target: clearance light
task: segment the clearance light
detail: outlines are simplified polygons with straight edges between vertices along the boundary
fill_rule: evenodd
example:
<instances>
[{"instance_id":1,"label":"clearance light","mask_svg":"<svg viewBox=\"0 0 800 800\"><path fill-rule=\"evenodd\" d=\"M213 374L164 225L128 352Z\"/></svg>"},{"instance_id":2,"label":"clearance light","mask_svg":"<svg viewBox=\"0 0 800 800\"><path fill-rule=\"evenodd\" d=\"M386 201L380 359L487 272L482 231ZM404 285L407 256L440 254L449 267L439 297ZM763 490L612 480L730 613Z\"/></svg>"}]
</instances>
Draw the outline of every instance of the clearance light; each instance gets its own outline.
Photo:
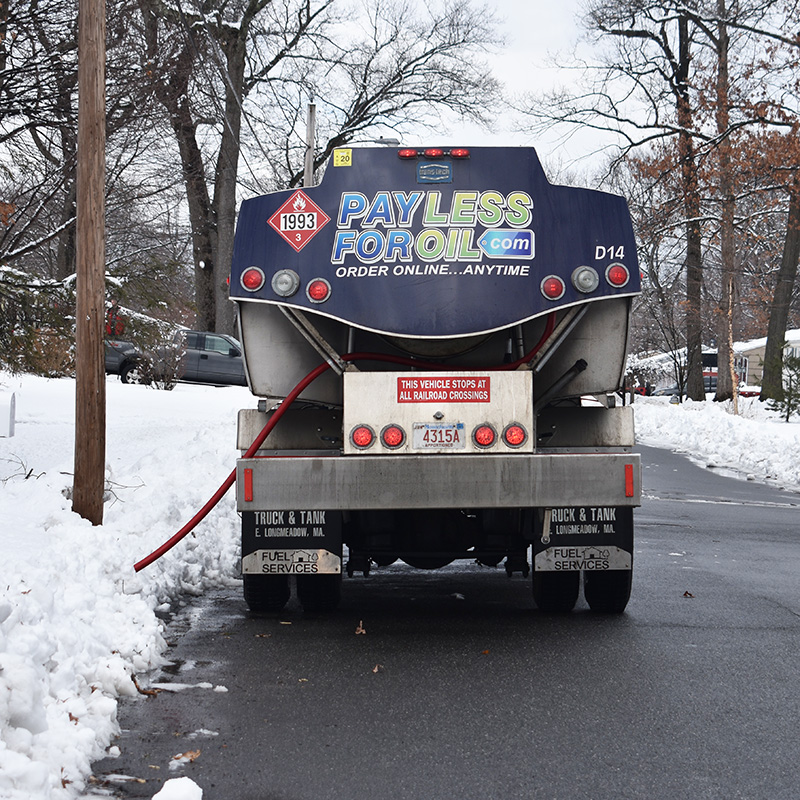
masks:
<instances>
[{"instance_id":1,"label":"clearance light","mask_svg":"<svg viewBox=\"0 0 800 800\"><path fill-rule=\"evenodd\" d=\"M428 148L424 150L424 157L434 159L443 157L445 153L444 149L438 148Z\"/></svg>"},{"instance_id":2,"label":"clearance light","mask_svg":"<svg viewBox=\"0 0 800 800\"><path fill-rule=\"evenodd\" d=\"M590 293L596 290L599 284L599 275L593 268L586 266L580 266L574 270L571 277L571 281L575 289L583 293Z\"/></svg>"},{"instance_id":3,"label":"clearance light","mask_svg":"<svg viewBox=\"0 0 800 800\"><path fill-rule=\"evenodd\" d=\"M551 275L544 278L540 284L541 292L547 299L554 300L560 299L565 294L565 285L563 280L559 276Z\"/></svg>"},{"instance_id":4,"label":"clearance light","mask_svg":"<svg viewBox=\"0 0 800 800\"><path fill-rule=\"evenodd\" d=\"M403 148L398 151L398 157L405 159L412 159L417 158L419 154L417 150L413 148Z\"/></svg>"},{"instance_id":5,"label":"clearance light","mask_svg":"<svg viewBox=\"0 0 800 800\"><path fill-rule=\"evenodd\" d=\"M310 301L316 303L323 303L329 298L331 291L331 287L327 280L320 278L316 278L309 283L306 290L307 296Z\"/></svg>"},{"instance_id":6,"label":"clearance light","mask_svg":"<svg viewBox=\"0 0 800 800\"><path fill-rule=\"evenodd\" d=\"M494 445L496 440L496 432L493 426L487 423L485 423L475 428L473 432L473 440L476 445L481 448L488 448Z\"/></svg>"},{"instance_id":7,"label":"clearance light","mask_svg":"<svg viewBox=\"0 0 800 800\"><path fill-rule=\"evenodd\" d=\"M242 287L248 291L255 292L261 289L264 285L266 281L264 273L260 268L254 267L249 267L242 274L240 280Z\"/></svg>"},{"instance_id":8,"label":"clearance light","mask_svg":"<svg viewBox=\"0 0 800 800\"><path fill-rule=\"evenodd\" d=\"M517 448L523 446L527 439L527 433L524 427L517 423L511 423L503 430L503 439L509 447Z\"/></svg>"},{"instance_id":9,"label":"clearance light","mask_svg":"<svg viewBox=\"0 0 800 800\"><path fill-rule=\"evenodd\" d=\"M282 269L274 274L271 283L271 287L276 294L283 297L289 297L296 293L300 285L300 279L298 275L295 271L288 269Z\"/></svg>"},{"instance_id":10,"label":"clearance light","mask_svg":"<svg viewBox=\"0 0 800 800\"><path fill-rule=\"evenodd\" d=\"M350 436L351 442L356 448L364 450L372 446L375 439L375 435L373 429L367 425L359 425L352 430Z\"/></svg>"},{"instance_id":11,"label":"clearance light","mask_svg":"<svg viewBox=\"0 0 800 800\"><path fill-rule=\"evenodd\" d=\"M624 287L628 283L630 276L628 269L623 265L619 263L615 263L610 265L606 271L606 279L609 284L616 288Z\"/></svg>"},{"instance_id":12,"label":"clearance light","mask_svg":"<svg viewBox=\"0 0 800 800\"><path fill-rule=\"evenodd\" d=\"M395 449L401 447L405 442L406 437L403 429L399 425L390 424L383 428L381 432L381 440L384 446L391 449Z\"/></svg>"},{"instance_id":13,"label":"clearance light","mask_svg":"<svg viewBox=\"0 0 800 800\"><path fill-rule=\"evenodd\" d=\"M454 148L450 150L450 156L453 158L460 159L469 158L470 154L470 150L467 148Z\"/></svg>"}]
</instances>

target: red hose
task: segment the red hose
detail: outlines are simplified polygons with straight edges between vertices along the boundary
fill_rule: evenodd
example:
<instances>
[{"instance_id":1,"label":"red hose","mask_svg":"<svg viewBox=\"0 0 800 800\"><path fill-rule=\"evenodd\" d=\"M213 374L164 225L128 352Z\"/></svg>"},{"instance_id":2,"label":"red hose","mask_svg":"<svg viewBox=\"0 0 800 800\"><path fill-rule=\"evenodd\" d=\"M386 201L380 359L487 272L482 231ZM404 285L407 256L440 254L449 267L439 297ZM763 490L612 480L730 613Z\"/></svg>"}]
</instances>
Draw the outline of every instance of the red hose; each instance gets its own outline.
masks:
<instances>
[{"instance_id":1,"label":"red hose","mask_svg":"<svg viewBox=\"0 0 800 800\"><path fill-rule=\"evenodd\" d=\"M137 572L143 569L162 556L189 533L211 510L227 492L235 481L236 473L235 468L214 494L196 514L176 533L156 550L135 564L133 569ZM303 390L319 376L329 368L329 364L325 363L318 366L302 379L278 407L243 457L250 458L257 452L261 445L285 412Z\"/></svg>"},{"instance_id":2,"label":"red hose","mask_svg":"<svg viewBox=\"0 0 800 800\"><path fill-rule=\"evenodd\" d=\"M212 496L194 516L177 532L152 553L135 563L134 568L135 572L139 572L166 553L194 529L216 505L232 486L236 478L235 468ZM279 405L255 440L242 457L249 458L255 454L285 412L306 388L330 367L327 362L316 367L301 380ZM341 355L342 361L351 362L363 360L370 360L429 369L453 369L444 365L418 361L410 358L386 354L365 352ZM511 363L485 368L488 371L513 370L532 359L549 337L555 326L555 311L548 316L543 335L534 347L520 359Z\"/></svg>"}]
</instances>

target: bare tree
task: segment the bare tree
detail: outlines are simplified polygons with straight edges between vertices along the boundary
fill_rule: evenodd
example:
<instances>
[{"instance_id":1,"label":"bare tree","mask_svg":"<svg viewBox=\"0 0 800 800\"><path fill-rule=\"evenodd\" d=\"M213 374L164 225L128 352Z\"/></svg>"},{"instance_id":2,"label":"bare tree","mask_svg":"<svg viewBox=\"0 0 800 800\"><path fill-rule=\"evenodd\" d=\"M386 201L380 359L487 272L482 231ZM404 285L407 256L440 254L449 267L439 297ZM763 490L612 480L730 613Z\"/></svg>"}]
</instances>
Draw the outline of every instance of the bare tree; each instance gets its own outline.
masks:
<instances>
[{"instance_id":1,"label":"bare tree","mask_svg":"<svg viewBox=\"0 0 800 800\"><path fill-rule=\"evenodd\" d=\"M704 399L702 367L702 287L703 283L702 216L697 142L704 146L712 136L698 125L695 65L698 30L687 3L656 0L595 0L589 5L586 20L587 27L610 38L616 48L603 65L591 70L595 77L588 90L579 94L565 93L532 100L529 112L543 124L564 123L614 131L621 142L617 156L612 162L612 169L637 148L653 147L660 142L675 141L675 159L667 171L679 175L684 231L685 314L687 361L687 392L691 399Z\"/></svg>"},{"instance_id":2,"label":"bare tree","mask_svg":"<svg viewBox=\"0 0 800 800\"><path fill-rule=\"evenodd\" d=\"M233 330L233 305L227 302L227 282L232 252L236 195L244 139L251 140L247 150L269 166L273 177L270 188L297 183L302 159L298 126L306 102L313 98L322 110L324 139L314 162L318 168L334 148L350 142L379 124L399 124L438 107L477 114L485 99L481 92L491 85L475 54L491 37L491 14L474 9L467 0L454 0L437 13L426 6L411 13L410 4L385 0L373 4L363 30L352 19L348 29L336 28L332 11L337 0L249 0L240 4L178 11L158 0L140 0L148 42L148 69L155 93L165 109L179 148L191 220L195 267L198 325L206 329ZM263 180L248 160L248 181L263 188Z\"/></svg>"}]
</instances>

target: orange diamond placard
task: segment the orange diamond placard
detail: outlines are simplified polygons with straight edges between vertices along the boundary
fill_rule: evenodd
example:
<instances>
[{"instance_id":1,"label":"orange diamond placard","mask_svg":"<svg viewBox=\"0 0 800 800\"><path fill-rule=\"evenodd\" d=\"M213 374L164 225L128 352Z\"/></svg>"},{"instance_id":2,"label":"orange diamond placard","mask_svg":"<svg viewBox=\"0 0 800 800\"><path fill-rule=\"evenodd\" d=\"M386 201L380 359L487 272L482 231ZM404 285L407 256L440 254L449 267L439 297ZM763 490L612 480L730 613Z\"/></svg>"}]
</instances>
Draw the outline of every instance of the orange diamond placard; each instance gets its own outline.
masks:
<instances>
[{"instance_id":1,"label":"orange diamond placard","mask_svg":"<svg viewBox=\"0 0 800 800\"><path fill-rule=\"evenodd\" d=\"M298 253L330 219L302 190L297 190L289 198L268 220L268 224L292 246Z\"/></svg>"}]
</instances>

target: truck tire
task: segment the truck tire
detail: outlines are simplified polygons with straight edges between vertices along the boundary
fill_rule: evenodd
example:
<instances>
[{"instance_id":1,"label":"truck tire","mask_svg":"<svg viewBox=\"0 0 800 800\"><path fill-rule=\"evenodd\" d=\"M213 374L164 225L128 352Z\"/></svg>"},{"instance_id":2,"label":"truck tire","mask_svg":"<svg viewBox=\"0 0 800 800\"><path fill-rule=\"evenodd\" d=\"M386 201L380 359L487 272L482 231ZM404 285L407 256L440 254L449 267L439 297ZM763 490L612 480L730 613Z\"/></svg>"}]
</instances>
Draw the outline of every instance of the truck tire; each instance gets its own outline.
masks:
<instances>
[{"instance_id":1,"label":"truck tire","mask_svg":"<svg viewBox=\"0 0 800 800\"><path fill-rule=\"evenodd\" d=\"M261 575L244 574L243 581L244 599L249 609L254 612L276 612L281 611L290 598L289 576Z\"/></svg>"},{"instance_id":2,"label":"truck tire","mask_svg":"<svg viewBox=\"0 0 800 800\"><path fill-rule=\"evenodd\" d=\"M120 371L120 379L122 383L129 384L142 384L146 385L150 383L147 365L139 360L132 362L127 362Z\"/></svg>"},{"instance_id":3,"label":"truck tire","mask_svg":"<svg viewBox=\"0 0 800 800\"><path fill-rule=\"evenodd\" d=\"M630 598L632 583L632 570L609 570L600 572L584 572L584 596L591 610L600 613L623 613Z\"/></svg>"},{"instance_id":4,"label":"truck tire","mask_svg":"<svg viewBox=\"0 0 800 800\"><path fill-rule=\"evenodd\" d=\"M533 598L538 608L544 612L564 613L573 610L578 598L580 585L580 572L564 572L534 571L532 577Z\"/></svg>"},{"instance_id":5,"label":"truck tire","mask_svg":"<svg viewBox=\"0 0 800 800\"><path fill-rule=\"evenodd\" d=\"M325 613L334 611L338 607L341 597L341 590L342 574L324 574L322 575L297 575L297 594L304 611L314 613Z\"/></svg>"}]
</instances>

